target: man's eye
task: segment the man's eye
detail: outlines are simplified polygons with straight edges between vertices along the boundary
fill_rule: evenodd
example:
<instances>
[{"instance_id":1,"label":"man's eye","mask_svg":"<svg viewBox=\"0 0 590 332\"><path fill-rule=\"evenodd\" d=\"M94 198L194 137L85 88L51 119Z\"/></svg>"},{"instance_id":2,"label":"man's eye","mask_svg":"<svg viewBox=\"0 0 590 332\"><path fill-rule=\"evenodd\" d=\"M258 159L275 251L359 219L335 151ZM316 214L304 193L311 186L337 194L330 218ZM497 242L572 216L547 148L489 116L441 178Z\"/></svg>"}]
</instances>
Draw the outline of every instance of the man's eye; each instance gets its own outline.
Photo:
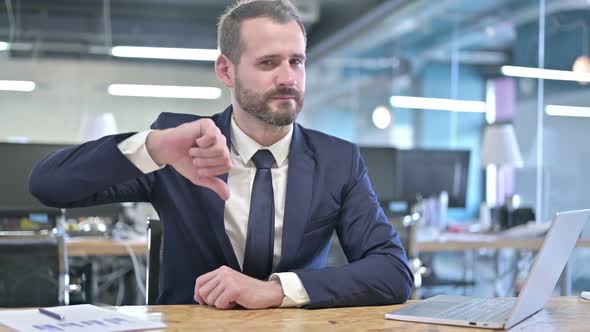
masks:
<instances>
[{"instance_id":1,"label":"man's eye","mask_svg":"<svg viewBox=\"0 0 590 332\"><path fill-rule=\"evenodd\" d=\"M305 61L304 59L293 59L291 62L291 64L298 65L304 65Z\"/></svg>"}]
</instances>

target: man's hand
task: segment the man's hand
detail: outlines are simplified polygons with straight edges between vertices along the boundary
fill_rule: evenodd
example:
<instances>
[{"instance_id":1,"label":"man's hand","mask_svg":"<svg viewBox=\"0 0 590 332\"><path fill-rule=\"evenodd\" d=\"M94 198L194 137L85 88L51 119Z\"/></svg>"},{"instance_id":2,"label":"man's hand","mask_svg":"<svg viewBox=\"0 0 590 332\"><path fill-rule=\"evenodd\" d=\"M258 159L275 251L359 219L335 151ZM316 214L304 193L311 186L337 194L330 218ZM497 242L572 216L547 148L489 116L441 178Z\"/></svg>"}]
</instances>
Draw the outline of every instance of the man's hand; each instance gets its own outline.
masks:
<instances>
[{"instance_id":1,"label":"man's hand","mask_svg":"<svg viewBox=\"0 0 590 332\"><path fill-rule=\"evenodd\" d=\"M224 200L229 199L229 188L225 182L215 176L229 172L232 165L229 150L226 144L226 139L211 119L201 119L192 122L183 124L177 127L163 130L154 130L148 136L146 142L146 148L152 159L159 165L170 165L186 178L196 185L206 187L214 191Z\"/></svg>"},{"instance_id":2,"label":"man's hand","mask_svg":"<svg viewBox=\"0 0 590 332\"><path fill-rule=\"evenodd\" d=\"M282 302L284 295L282 287L279 280L267 281L261 281L245 275L226 266L222 266L216 270L203 275L196 279L194 294L195 301L202 305L205 304L221 309L230 309L238 305L248 309L263 309L280 306Z\"/></svg>"}]
</instances>

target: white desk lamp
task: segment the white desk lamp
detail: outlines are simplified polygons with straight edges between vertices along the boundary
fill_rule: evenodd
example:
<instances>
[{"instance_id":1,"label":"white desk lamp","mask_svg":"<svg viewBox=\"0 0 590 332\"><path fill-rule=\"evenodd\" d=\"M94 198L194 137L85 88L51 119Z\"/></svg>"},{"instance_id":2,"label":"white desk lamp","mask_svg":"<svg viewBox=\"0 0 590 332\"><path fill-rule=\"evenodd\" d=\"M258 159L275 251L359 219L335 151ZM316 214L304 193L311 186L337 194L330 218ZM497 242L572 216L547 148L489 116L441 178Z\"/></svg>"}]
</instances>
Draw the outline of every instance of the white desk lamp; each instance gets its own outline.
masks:
<instances>
[{"instance_id":1,"label":"white desk lamp","mask_svg":"<svg viewBox=\"0 0 590 332\"><path fill-rule=\"evenodd\" d=\"M116 120L113 113L102 113L97 115L87 115L83 116L81 123L80 130L80 137L82 141L86 141L93 140L103 137L103 136L117 134L118 132Z\"/></svg>"},{"instance_id":2,"label":"white desk lamp","mask_svg":"<svg viewBox=\"0 0 590 332\"><path fill-rule=\"evenodd\" d=\"M501 166L510 165L519 168L523 166L523 160L516 138L513 125L510 123L500 123L489 125L485 128L481 153L481 164L486 166L491 165Z\"/></svg>"},{"instance_id":3,"label":"white desk lamp","mask_svg":"<svg viewBox=\"0 0 590 332\"><path fill-rule=\"evenodd\" d=\"M482 208L480 218L482 229L486 229L491 226L491 222L489 214L489 208L498 205L496 201L497 190L499 186L496 169L501 176L503 167L507 166L511 166L519 168L523 166L523 160L516 138L513 125L510 123L495 123L487 126L484 131L481 150L481 165L489 170L486 174L486 183L488 190L486 204L482 204ZM520 204L516 201L518 196L514 195L509 195L508 202L513 208ZM494 166L491 170L488 166ZM493 188L488 187L493 186Z\"/></svg>"}]
</instances>

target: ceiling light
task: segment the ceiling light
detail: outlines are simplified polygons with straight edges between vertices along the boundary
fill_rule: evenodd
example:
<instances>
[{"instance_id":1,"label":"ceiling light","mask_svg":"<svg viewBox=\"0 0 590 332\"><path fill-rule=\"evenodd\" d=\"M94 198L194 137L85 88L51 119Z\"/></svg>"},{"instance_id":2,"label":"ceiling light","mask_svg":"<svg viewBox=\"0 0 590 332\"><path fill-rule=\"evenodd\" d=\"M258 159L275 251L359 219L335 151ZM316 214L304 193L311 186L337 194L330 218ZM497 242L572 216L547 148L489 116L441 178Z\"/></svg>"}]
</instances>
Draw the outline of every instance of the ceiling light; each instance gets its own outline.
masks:
<instances>
[{"instance_id":1,"label":"ceiling light","mask_svg":"<svg viewBox=\"0 0 590 332\"><path fill-rule=\"evenodd\" d=\"M372 114L372 119L373 123L377 128L382 129L386 129L391 123L392 118L390 112L387 108L383 106L376 107Z\"/></svg>"},{"instance_id":2,"label":"ceiling light","mask_svg":"<svg viewBox=\"0 0 590 332\"><path fill-rule=\"evenodd\" d=\"M576 107L572 106L554 105L546 105L546 114L552 116L580 117L590 117L590 107Z\"/></svg>"},{"instance_id":3,"label":"ceiling light","mask_svg":"<svg viewBox=\"0 0 590 332\"><path fill-rule=\"evenodd\" d=\"M393 107L402 108L415 109L438 110L461 112L469 112L486 113L486 103L482 101L475 101L461 100L437 98L409 97L407 96L392 96L389 101Z\"/></svg>"},{"instance_id":4,"label":"ceiling light","mask_svg":"<svg viewBox=\"0 0 590 332\"><path fill-rule=\"evenodd\" d=\"M168 98L208 99L219 99L221 96L221 89L214 87L181 86L148 85L120 84L111 84L108 88L108 93L112 95L121 96L151 97Z\"/></svg>"},{"instance_id":5,"label":"ceiling light","mask_svg":"<svg viewBox=\"0 0 590 332\"><path fill-rule=\"evenodd\" d=\"M575 81L580 82L590 82L590 72L578 72L558 70L543 69L539 68L528 67L506 66L502 66L501 69L502 73L507 76L520 77L553 80Z\"/></svg>"},{"instance_id":6,"label":"ceiling light","mask_svg":"<svg viewBox=\"0 0 590 332\"><path fill-rule=\"evenodd\" d=\"M140 58L159 59L185 60L206 61L215 61L220 53L219 49L201 49L179 48L144 47L126 46L116 46L111 49L111 55L118 57Z\"/></svg>"},{"instance_id":7,"label":"ceiling light","mask_svg":"<svg viewBox=\"0 0 590 332\"><path fill-rule=\"evenodd\" d=\"M9 44L5 42L0 41L0 51L4 51L8 50L9 46Z\"/></svg>"},{"instance_id":8,"label":"ceiling light","mask_svg":"<svg viewBox=\"0 0 590 332\"><path fill-rule=\"evenodd\" d=\"M0 90L7 91L32 92L31 91L35 90L36 86L36 83L31 81L18 81L4 80L0 80Z\"/></svg>"}]
</instances>

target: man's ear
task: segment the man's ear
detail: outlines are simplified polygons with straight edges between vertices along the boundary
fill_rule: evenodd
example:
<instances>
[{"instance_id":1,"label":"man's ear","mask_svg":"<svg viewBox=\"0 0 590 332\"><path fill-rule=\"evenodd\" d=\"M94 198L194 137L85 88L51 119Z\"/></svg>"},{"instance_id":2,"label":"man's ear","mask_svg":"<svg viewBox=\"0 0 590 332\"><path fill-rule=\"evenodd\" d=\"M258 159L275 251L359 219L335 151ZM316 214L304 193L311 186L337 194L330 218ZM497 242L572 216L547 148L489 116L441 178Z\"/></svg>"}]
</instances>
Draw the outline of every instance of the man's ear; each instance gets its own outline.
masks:
<instances>
[{"instance_id":1,"label":"man's ear","mask_svg":"<svg viewBox=\"0 0 590 332\"><path fill-rule=\"evenodd\" d=\"M219 79L226 87L230 88L234 88L234 80L235 74L234 72L235 68L234 64L230 61L228 57L220 53L216 61L215 66L216 73Z\"/></svg>"}]
</instances>

